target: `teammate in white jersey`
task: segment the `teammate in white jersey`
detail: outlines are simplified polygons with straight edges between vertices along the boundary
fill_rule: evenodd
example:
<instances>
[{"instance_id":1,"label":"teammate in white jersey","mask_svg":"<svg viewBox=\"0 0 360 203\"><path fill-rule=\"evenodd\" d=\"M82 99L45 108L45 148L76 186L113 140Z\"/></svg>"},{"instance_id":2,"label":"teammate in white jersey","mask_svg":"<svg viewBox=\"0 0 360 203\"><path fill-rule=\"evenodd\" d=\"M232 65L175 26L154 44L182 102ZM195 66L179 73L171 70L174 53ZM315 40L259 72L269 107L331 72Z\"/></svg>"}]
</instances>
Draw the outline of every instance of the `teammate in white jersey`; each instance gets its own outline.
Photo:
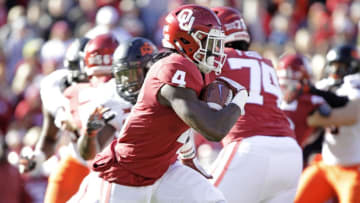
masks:
<instances>
[{"instance_id":1,"label":"teammate in white jersey","mask_svg":"<svg viewBox=\"0 0 360 203\"><path fill-rule=\"evenodd\" d=\"M314 125L327 127L322 149L322 160L316 162L306 168L302 175L296 197L295 203L321 203L335 197L342 203L353 203L360 202L360 169L360 120L359 116L360 102L360 63L357 49L350 45L342 45L331 49L327 55L328 68L327 66L329 77L325 80L320 82L318 86L329 89L335 89L338 96L347 96L349 102L343 107L334 109L329 117L323 117L317 112L308 118L308 122ZM330 81L332 85L323 85Z\"/></svg>"}]
</instances>

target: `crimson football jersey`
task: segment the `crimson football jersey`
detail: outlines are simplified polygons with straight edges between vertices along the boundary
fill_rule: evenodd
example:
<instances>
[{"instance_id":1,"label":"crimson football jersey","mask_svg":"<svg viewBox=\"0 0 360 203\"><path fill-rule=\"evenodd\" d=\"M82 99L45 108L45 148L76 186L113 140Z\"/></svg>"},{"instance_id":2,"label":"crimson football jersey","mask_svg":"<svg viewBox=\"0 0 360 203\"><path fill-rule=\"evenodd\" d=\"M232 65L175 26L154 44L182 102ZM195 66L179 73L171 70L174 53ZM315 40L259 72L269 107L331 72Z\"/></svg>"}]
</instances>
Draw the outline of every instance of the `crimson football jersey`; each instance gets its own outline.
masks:
<instances>
[{"instance_id":1,"label":"crimson football jersey","mask_svg":"<svg viewBox=\"0 0 360 203\"><path fill-rule=\"evenodd\" d=\"M157 61L150 69L146 77L137 101L124 125L118 139L99 154L96 157L93 163L93 170L101 172L99 176L110 182L113 182L124 185L135 186L143 186L152 184L165 173L169 166L176 161L177 157L176 151L182 146L182 133L186 131L189 127L179 118L172 108L161 105L157 99L157 95L161 87L166 84L179 87L189 88L195 91L199 96L201 89L206 85L202 75L194 63L178 54L174 53Z\"/></svg>"},{"instance_id":2,"label":"crimson football jersey","mask_svg":"<svg viewBox=\"0 0 360 203\"><path fill-rule=\"evenodd\" d=\"M288 104L284 102L281 106L281 108L291 120L293 122L295 130L296 138L296 139L301 147L305 147L304 146L306 140L311 134L314 128L309 126L308 125L306 120L309 115L317 109L320 105L325 103L324 99L321 97L315 95L307 94L302 94L298 99Z\"/></svg>"},{"instance_id":3,"label":"crimson football jersey","mask_svg":"<svg viewBox=\"0 0 360 203\"><path fill-rule=\"evenodd\" d=\"M247 137L258 135L269 136L284 136L295 137L294 132L290 129L290 124L283 111L279 108L281 103L282 95L275 70L270 60L264 58L254 51L240 51L230 48L226 48L227 60L223 68L220 76L224 76L236 81L247 89L249 93L249 97L245 106L245 115L240 117L228 134L222 141L225 145L234 141L237 141ZM214 80L217 76L214 73L209 76L210 81Z\"/></svg>"}]
</instances>

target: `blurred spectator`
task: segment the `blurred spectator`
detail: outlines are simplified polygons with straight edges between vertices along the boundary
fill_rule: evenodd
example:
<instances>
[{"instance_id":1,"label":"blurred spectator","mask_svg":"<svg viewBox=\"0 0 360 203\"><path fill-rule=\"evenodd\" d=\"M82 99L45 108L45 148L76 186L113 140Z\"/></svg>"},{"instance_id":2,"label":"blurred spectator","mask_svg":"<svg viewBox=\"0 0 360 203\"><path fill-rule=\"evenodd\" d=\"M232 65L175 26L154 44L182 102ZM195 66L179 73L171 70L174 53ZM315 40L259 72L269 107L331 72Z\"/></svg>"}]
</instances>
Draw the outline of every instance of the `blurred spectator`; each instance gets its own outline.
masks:
<instances>
[{"instance_id":1,"label":"blurred spectator","mask_svg":"<svg viewBox=\"0 0 360 203\"><path fill-rule=\"evenodd\" d=\"M41 67L39 59L39 55L40 49L43 43L42 39L37 38L30 40L27 42L22 50L23 59L19 61L15 71L14 79L12 83L12 90L15 94L17 96L21 96L24 92L27 87L31 84L33 80L37 75L41 73Z\"/></svg>"},{"instance_id":2,"label":"blurred spectator","mask_svg":"<svg viewBox=\"0 0 360 203\"><path fill-rule=\"evenodd\" d=\"M327 11L325 5L324 5L320 3L315 3L313 4L312 4L309 10L308 19L308 23L309 27L308 28L312 34L312 40L315 51L315 53L320 53L325 55L330 46L329 44L330 40L333 36L333 30L331 24L331 19L328 12Z\"/></svg>"},{"instance_id":3,"label":"blurred spectator","mask_svg":"<svg viewBox=\"0 0 360 203\"><path fill-rule=\"evenodd\" d=\"M69 16L70 12L69 12L71 7L72 7L74 2L71 0L47 0L47 9L50 21L48 22L49 24L45 27L49 28L49 27L53 28L55 23L56 24L59 21L65 21L68 25L68 27L73 28L75 24L75 21L73 21L77 19L73 19ZM49 32L47 36L52 35ZM52 32L52 30L49 31Z\"/></svg>"},{"instance_id":4,"label":"blurred spectator","mask_svg":"<svg viewBox=\"0 0 360 203\"><path fill-rule=\"evenodd\" d=\"M83 37L88 30L90 29L95 19L97 9L95 4L95 0L77 0L78 4L74 5L68 12L68 14L69 18L73 20L74 26L72 30L73 30L73 37Z\"/></svg>"},{"instance_id":5,"label":"blurred spectator","mask_svg":"<svg viewBox=\"0 0 360 203\"><path fill-rule=\"evenodd\" d=\"M2 184L0 186L0 192L1 202L12 203L32 203L31 197L24 187L24 181L17 169L13 166L9 164L7 160L7 156L8 152L4 137L4 135L0 133L0 179L2 180Z\"/></svg>"},{"instance_id":6,"label":"blurred spectator","mask_svg":"<svg viewBox=\"0 0 360 203\"><path fill-rule=\"evenodd\" d=\"M92 29L87 32L85 36L91 39L99 35L111 32L117 39L120 43L124 41L125 41L131 37L129 33L125 30L119 26L119 22L120 18L118 10L111 6L106 6L99 9L96 15L96 25Z\"/></svg>"},{"instance_id":7,"label":"blurred spectator","mask_svg":"<svg viewBox=\"0 0 360 203\"><path fill-rule=\"evenodd\" d=\"M39 87L37 84L32 84L31 86L27 88L25 92L24 99L20 101L16 107L14 115L16 120L20 123L17 127L21 127L25 129L29 129L33 126L40 126L42 123L41 102L39 99L40 96Z\"/></svg>"},{"instance_id":8,"label":"blurred spectator","mask_svg":"<svg viewBox=\"0 0 360 203\"><path fill-rule=\"evenodd\" d=\"M118 6L121 1L122 0L96 0L96 5L99 9L100 8L104 6L109 6L118 7Z\"/></svg>"},{"instance_id":9,"label":"blurred spectator","mask_svg":"<svg viewBox=\"0 0 360 203\"><path fill-rule=\"evenodd\" d=\"M326 6L329 11L332 12L340 5L343 4L349 4L354 0L326 0Z\"/></svg>"},{"instance_id":10,"label":"blurred spectator","mask_svg":"<svg viewBox=\"0 0 360 203\"><path fill-rule=\"evenodd\" d=\"M44 167L48 165L43 163L42 167L39 167L34 170L30 173L28 173L24 175L25 179L25 187L31 196L33 200L33 203L43 203L44 201L44 195L46 190L47 184L48 175L45 172L46 169ZM38 125L34 127L30 128L25 135L23 139L23 147L20 153L22 155L29 153L32 153L39 138L40 137L41 129Z\"/></svg>"},{"instance_id":11,"label":"blurred spectator","mask_svg":"<svg viewBox=\"0 0 360 203\"><path fill-rule=\"evenodd\" d=\"M63 41L65 44L69 42L68 40L70 39L71 35L70 27L68 23L65 21L62 20L60 21L55 22L51 28L50 34L49 38L52 39L57 39Z\"/></svg>"},{"instance_id":12,"label":"blurred spectator","mask_svg":"<svg viewBox=\"0 0 360 203\"><path fill-rule=\"evenodd\" d=\"M35 34L28 24L24 14L23 8L18 6L12 8L9 12L8 18L8 22L12 22L6 27L3 27L0 32L1 37L0 41L3 46L3 49L7 51L5 53L7 64L7 78L9 83L12 79L17 65L22 58L22 51L23 47L27 40L34 38Z\"/></svg>"},{"instance_id":13,"label":"blurred spectator","mask_svg":"<svg viewBox=\"0 0 360 203\"><path fill-rule=\"evenodd\" d=\"M294 41L294 45L297 51L304 55L307 54L312 54L311 51L312 46L311 35L307 29L302 28L302 29L297 30L297 31L295 34Z\"/></svg>"},{"instance_id":14,"label":"blurred spectator","mask_svg":"<svg viewBox=\"0 0 360 203\"><path fill-rule=\"evenodd\" d=\"M0 133L1 133L5 134L9 125L11 121L13 110L13 106L14 102L13 100L14 96L9 86L6 81L7 81L6 76L6 69L5 71L6 64L5 57L3 52L0 48L0 124Z\"/></svg>"},{"instance_id":15,"label":"blurred spectator","mask_svg":"<svg viewBox=\"0 0 360 203\"><path fill-rule=\"evenodd\" d=\"M159 18L168 12L168 6L169 2L171 2L175 1L183 3L188 2L185 0L172 0L168 1L162 0L148 0L144 1L135 1L139 4L135 5L141 10L141 14L140 17L145 26L145 32L146 36L150 36L147 38L152 39L157 27L156 26L158 23ZM130 0L125 0L128 1Z\"/></svg>"},{"instance_id":16,"label":"blurred spectator","mask_svg":"<svg viewBox=\"0 0 360 203\"><path fill-rule=\"evenodd\" d=\"M40 125L42 121L40 112L37 86L42 77L63 66L63 57L69 43L74 37L93 36L109 32L113 32L120 42L127 39L131 36L144 36L154 40L160 47L164 20L161 16L185 3L196 3L206 6L228 5L239 9L243 14L249 29L252 41L251 49L255 50L272 60L275 65L281 53L288 53L299 52L309 57L316 81L321 79L323 70L325 66L325 55L331 46L343 42L360 45L360 0L268 0L264 1L256 0L186 0L14 0L8 1L0 0L0 129L6 136L9 143L10 159L11 163L16 163L25 133L34 126ZM210 164L217 148L204 144L200 153L204 160L203 164Z\"/></svg>"},{"instance_id":17,"label":"blurred spectator","mask_svg":"<svg viewBox=\"0 0 360 203\"><path fill-rule=\"evenodd\" d=\"M123 0L120 4L120 10L122 14L121 18L120 19L120 24L125 30L129 32L131 36L145 36L145 27L144 22L140 20L140 16L141 12L139 8L136 7L135 1Z\"/></svg>"},{"instance_id":18,"label":"blurred spectator","mask_svg":"<svg viewBox=\"0 0 360 203\"><path fill-rule=\"evenodd\" d=\"M45 42L41 49L40 54L40 58L42 65L42 72L45 76L52 72L56 69L58 68L62 68L63 64L63 61L67 47L68 43L67 41L63 41L59 39L52 39L46 42Z\"/></svg>"},{"instance_id":19,"label":"blurred spectator","mask_svg":"<svg viewBox=\"0 0 360 203\"><path fill-rule=\"evenodd\" d=\"M162 47L162 41L161 41L163 37L162 35L163 33L163 27L165 23L166 12L164 15L160 17L159 18L157 22L156 26L154 26L154 28L153 33L151 38L152 38L155 43L158 47ZM169 1L167 6L167 10L168 12L178 7L184 3L183 0L172 0L174 1Z\"/></svg>"},{"instance_id":20,"label":"blurred spectator","mask_svg":"<svg viewBox=\"0 0 360 203\"><path fill-rule=\"evenodd\" d=\"M288 31L289 27L289 19L287 16L280 14L276 14L272 19L270 25L271 23L271 32L269 36L269 41L277 45L285 45L286 43L289 39Z\"/></svg>"},{"instance_id":21,"label":"blurred spectator","mask_svg":"<svg viewBox=\"0 0 360 203\"><path fill-rule=\"evenodd\" d=\"M350 13L348 12L350 8L349 5L345 4L339 4L334 10L331 17L332 19L332 26L334 30L334 36L332 40L332 43L336 44L347 43L352 43L356 42L356 31L357 27L351 20L349 16Z\"/></svg>"},{"instance_id":22,"label":"blurred spectator","mask_svg":"<svg viewBox=\"0 0 360 203\"><path fill-rule=\"evenodd\" d=\"M7 11L5 5L5 0L0 0L0 27L1 27L6 24L7 20Z\"/></svg>"}]
</instances>

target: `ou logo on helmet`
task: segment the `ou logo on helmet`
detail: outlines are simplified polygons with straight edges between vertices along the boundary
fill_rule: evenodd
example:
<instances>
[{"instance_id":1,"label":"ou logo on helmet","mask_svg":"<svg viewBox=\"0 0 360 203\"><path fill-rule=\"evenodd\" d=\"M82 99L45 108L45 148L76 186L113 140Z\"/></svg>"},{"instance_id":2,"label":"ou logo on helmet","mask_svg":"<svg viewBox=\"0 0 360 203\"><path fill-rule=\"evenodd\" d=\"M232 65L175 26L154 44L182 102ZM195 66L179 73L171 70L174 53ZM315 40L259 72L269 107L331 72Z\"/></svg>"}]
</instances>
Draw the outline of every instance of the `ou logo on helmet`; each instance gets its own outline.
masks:
<instances>
[{"instance_id":1,"label":"ou logo on helmet","mask_svg":"<svg viewBox=\"0 0 360 203\"><path fill-rule=\"evenodd\" d=\"M193 15L193 11L189 9L184 9L178 14L177 18L179 22L179 28L185 31L190 31L191 28L194 22L195 18Z\"/></svg>"}]
</instances>

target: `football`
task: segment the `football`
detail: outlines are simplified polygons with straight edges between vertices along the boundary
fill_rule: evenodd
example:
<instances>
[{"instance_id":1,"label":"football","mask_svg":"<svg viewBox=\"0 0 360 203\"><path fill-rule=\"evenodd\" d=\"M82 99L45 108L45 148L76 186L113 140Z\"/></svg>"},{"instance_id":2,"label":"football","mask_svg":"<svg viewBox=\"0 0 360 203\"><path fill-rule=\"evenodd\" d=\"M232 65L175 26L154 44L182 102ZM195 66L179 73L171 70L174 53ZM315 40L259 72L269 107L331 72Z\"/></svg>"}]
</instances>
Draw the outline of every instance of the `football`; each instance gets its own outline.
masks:
<instances>
[{"instance_id":1,"label":"football","mask_svg":"<svg viewBox=\"0 0 360 203\"><path fill-rule=\"evenodd\" d=\"M218 110L229 104L233 96L233 92L231 88L224 82L220 80L214 80L214 81L207 85L202 91L201 96L201 100L205 101L211 108Z\"/></svg>"}]
</instances>

